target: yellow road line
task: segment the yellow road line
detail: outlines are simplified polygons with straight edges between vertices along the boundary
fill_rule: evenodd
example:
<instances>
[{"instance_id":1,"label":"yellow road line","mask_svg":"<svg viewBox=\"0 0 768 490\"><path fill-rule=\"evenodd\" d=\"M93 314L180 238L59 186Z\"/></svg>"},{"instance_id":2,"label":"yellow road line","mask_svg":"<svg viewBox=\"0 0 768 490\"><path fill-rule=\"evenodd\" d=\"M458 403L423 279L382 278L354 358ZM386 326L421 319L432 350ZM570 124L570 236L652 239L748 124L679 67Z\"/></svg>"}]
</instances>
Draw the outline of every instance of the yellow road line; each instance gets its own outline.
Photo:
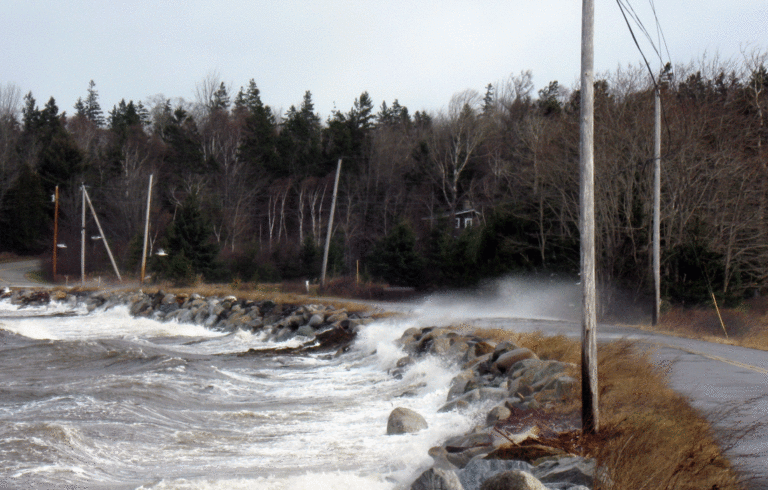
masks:
<instances>
[{"instance_id":1,"label":"yellow road line","mask_svg":"<svg viewBox=\"0 0 768 490\"><path fill-rule=\"evenodd\" d=\"M729 364L763 374L768 375L768 369L763 368L718 356L707 354L697 351L681 347L659 342L649 342L655 345L682 351L690 354L697 355L713 360Z\"/></svg>"}]
</instances>

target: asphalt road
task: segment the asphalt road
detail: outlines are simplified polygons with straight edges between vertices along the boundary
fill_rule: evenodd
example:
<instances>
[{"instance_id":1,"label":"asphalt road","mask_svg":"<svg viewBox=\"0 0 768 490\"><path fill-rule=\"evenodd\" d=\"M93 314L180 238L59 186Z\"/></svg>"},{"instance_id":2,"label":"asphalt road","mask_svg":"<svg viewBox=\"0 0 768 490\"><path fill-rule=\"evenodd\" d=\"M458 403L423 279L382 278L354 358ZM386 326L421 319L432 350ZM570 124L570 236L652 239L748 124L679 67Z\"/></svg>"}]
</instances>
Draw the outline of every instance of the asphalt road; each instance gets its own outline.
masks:
<instances>
[{"instance_id":1,"label":"asphalt road","mask_svg":"<svg viewBox=\"0 0 768 490\"><path fill-rule=\"evenodd\" d=\"M45 285L34 281L28 278L27 275L32 272L40 269L40 261L36 259L29 259L15 262L0 263L0 287L45 287Z\"/></svg>"}]
</instances>

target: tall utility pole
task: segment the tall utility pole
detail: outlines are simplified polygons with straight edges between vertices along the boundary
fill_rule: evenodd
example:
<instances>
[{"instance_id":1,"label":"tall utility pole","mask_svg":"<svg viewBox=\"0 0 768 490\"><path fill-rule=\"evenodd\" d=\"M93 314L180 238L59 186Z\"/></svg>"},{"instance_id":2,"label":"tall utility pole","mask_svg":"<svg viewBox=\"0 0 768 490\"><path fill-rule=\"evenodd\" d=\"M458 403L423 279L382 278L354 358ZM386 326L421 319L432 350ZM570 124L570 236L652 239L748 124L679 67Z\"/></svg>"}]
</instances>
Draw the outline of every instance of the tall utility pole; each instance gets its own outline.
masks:
<instances>
[{"instance_id":1,"label":"tall utility pole","mask_svg":"<svg viewBox=\"0 0 768 490\"><path fill-rule=\"evenodd\" d=\"M81 183L82 201L82 209L81 242L81 284L85 284L85 244L86 222L86 208L85 189L84 184Z\"/></svg>"},{"instance_id":2,"label":"tall utility pole","mask_svg":"<svg viewBox=\"0 0 768 490\"><path fill-rule=\"evenodd\" d=\"M57 269L57 260L58 238L58 225L59 203L59 189L58 184L55 188L54 200L55 202L54 227L53 252L52 259L52 268L53 282L55 283L56 279Z\"/></svg>"},{"instance_id":3,"label":"tall utility pole","mask_svg":"<svg viewBox=\"0 0 768 490\"><path fill-rule=\"evenodd\" d=\"M652 325L657 325L659 320L661 296L660 293L660 170L661 148L661 118L659 85L657 83L654 91L655 109L654 152L654 183L653 206L653 267L655 294L654 305L652 317Z\"/></svg>"},{"instance_id":4,"label":"tall utility pole","mask_svg":"<svg viewBox=\"0 0 768 490\"><path fill-rule=\"evenodd\" d=\"M596 433L599 429L596 329L595 253L594 176L594 48L594 9L593 0L583 0L582 19L580 138L580 222L582 305L582 430L586 433Z\"/></svg>"},{"instance_id":5,"label":"tall utility pole","mask_svg":"<svg viewBox=\"0 0 768 490\"><path fill-rule=\"evenodd\" d=\"M332 230L337 195L340 172L341 170L342 158L339 158L337 166L331 208L329 218L327 233L322 266L321 281L321 285L325 284L327 266Z\"/></svg>"},{"instance_id":6,"label":"tall utility pole","mask_svg":"<svg viewBox=\"0 0 768 490\"><path fill-rule=\"evenodd\" d=\"M140 283L143 284L145 279L146 263L147 250L149 227L150 208L151 202L152 185L153 179L153 174L150 174L147 201L145 224L141 270Z\"/></svg>"}]
</instances>

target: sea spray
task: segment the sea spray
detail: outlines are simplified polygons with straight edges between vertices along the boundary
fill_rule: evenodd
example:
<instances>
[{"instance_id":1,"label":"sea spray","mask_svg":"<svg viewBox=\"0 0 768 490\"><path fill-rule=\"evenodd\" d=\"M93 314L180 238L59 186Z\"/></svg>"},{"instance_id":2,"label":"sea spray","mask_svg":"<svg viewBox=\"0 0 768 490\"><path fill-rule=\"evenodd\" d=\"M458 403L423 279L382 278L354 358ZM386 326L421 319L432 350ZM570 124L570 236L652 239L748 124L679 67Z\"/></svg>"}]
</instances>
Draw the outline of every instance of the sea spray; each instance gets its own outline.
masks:
<instances>
[{"instance_id":1,"label":"sea spray","mask_svg":"<svg viewBox=\"0 0 768 490\"><path fill-rule=\"evenodd\" d=\"M235 353L280 347L261 332L223 332L177 321L161 322L146 318L132 318L124 305L72 317L36 318L3 318L3 355L0 368L5 395L0 402L0 442L13 446L13 454L1 463L9 470L12 486L69 484L98 488L349 488L394 489L433 464L427 450L453 435L469 430L479 417L479 411L437 413L446 396L450 379L457 373L457 366L428 355L403 369L400 380L391 371L405 354L396 343L404 330L415 325L412 319L385 319L360 328L358 338L345 355L333 356L323 353L300 356L275 355L241 358ZM386 436L387 415L398 405L418 410L429 422L429 428L416 434ZM30 437L43 423L50 427L63 427L77 438ZM27 314L45 312L41 307L27 308ZM24 336L24 332L42 332L35 337Z\"/></svg>"}]
</instances>

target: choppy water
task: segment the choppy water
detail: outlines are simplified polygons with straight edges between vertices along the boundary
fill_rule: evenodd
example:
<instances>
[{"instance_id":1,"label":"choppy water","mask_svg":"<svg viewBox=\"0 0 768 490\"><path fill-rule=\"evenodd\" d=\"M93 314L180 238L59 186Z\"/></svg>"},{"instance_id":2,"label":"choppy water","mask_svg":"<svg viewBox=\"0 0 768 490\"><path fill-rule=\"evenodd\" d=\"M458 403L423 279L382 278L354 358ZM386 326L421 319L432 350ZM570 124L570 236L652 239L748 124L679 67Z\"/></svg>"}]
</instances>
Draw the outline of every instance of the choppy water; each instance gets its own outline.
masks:
<instances>
[{"instance_id":1,"label":"choppy water","mask_svg":"<svg viewBox=\"0 0 768 490\"><path fill-rule=\"evenodd\" d=\"M28 317L54 313L59 306L21 310L0 301L0 488L123 489L393 489L412 480L433 461L426 452L449 436L469 430L482 410L465 414L436 412L446 399L449 382L458 369L428 358L412 366L400 381L387 373L404 354L393 343L416 320L390 320L366 326L348 353L333 360L321 355L300 357L237 357L238 352L275 346L250 333L224 334L198 326L131 318L125 306L68 317ZM426 416L430 429L411 435L386 436L387 415L398 405L414 409Z\"/></svg>"}]
</instances>

